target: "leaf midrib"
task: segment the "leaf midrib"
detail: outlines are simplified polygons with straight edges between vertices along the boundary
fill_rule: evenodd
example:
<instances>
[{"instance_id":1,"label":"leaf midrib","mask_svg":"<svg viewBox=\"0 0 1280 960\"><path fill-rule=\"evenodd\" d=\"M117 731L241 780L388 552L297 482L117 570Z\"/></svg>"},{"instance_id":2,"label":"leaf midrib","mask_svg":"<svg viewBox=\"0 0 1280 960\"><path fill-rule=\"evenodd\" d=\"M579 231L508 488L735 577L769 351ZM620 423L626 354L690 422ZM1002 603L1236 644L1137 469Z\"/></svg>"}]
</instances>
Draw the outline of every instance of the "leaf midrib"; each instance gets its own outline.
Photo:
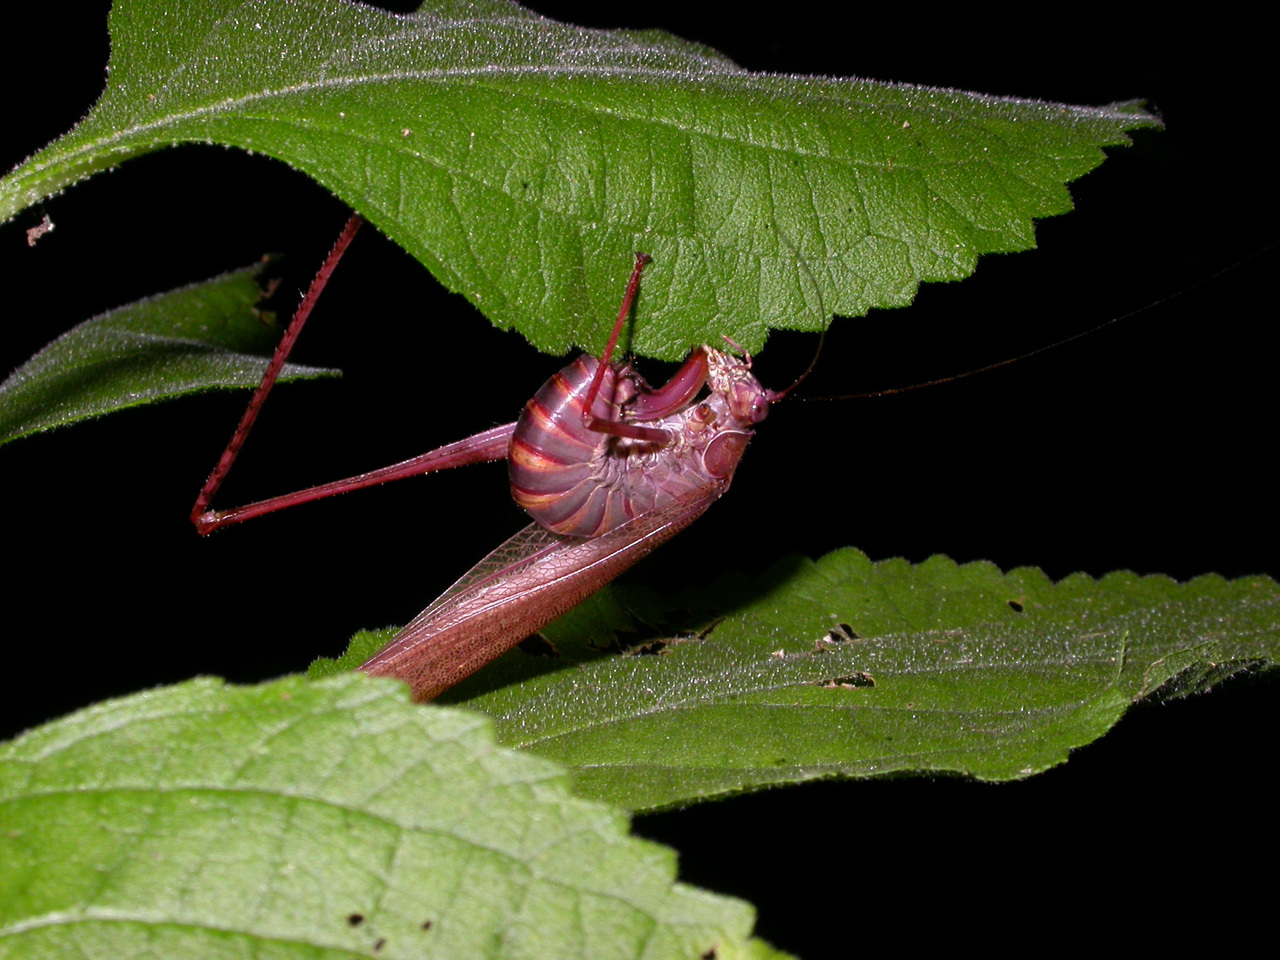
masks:
<instances>
[{"instance_id":1,"label":"leaf midrib","mask_svg":"<svg viewBox=\"0 0 1280 960\"><path fill-rule=\"evenodd\" d=\"M754 695L805 684L794 679L726 690L711 698L682 699L678 702L666 700L623 714L583 717L580 722L529 738L522 738L517 745L522 749L531 749L540 744L559 740L565 737L627 724L643 717L721 706L744 695ZM1119 686L1125 660L1124 651L1126 645L1122 643L1119 656L1102 655L1085 658L1072 658L1069 664L1062 661L1043 660L1043 674L1054 674L1065 666L1082 667L1114 668L1110 681L1095 688L1088 702ZM952 663L936 669L902 669L897 675L937 676L959 672L973 672L985 677L996 671L1014 669L1020 674L1026 669L1026 662L1012 661L1006 664L986 663L976 667L970 664ZM500 723L518 724L522 713L537 707L537 698L522 709L494 715ZM843 707L817 704L775 704L776 709L843 709ZM1059 712L1081 706L1058 703L1035 708L1033 712ZM983 707L982 712L994 715L1016 715L1025 711L1021 709L1007 711ZM907 710L905 706L874 705L875 709L886 712ZM974 711L930 711L925 708L910 708L915 712L958 712L968 714ZM896 636L891 634L871 639L881 642L892 641ZM873 709L871 704L858 704L859 708ZM919 634L898 634L914 638Z\"/></svg>"}]
</instances>

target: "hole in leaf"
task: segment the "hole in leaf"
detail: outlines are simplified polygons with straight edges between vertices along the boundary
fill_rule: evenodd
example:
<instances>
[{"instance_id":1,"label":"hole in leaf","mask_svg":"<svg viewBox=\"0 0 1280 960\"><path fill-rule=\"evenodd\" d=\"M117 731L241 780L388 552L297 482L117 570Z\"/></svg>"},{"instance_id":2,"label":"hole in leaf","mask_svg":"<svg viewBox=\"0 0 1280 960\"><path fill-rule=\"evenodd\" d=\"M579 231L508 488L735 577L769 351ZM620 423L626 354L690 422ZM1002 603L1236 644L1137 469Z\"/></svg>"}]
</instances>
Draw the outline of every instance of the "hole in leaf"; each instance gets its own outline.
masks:
<instances>
[{"instance_id":1,"label":"hole in leaf","mask_svg":"<svg viewBox=\"0 0 1280 960\"><path fill-rule=\"evenodd\" d=\"M815 681L815 685L819 686L825 689L872 687L876 686L875 679L869 672L860 671L852 675L837 677L824 681Z\"/></svg>"},{"instance_id":2,"label":"hole in leaf","mask_svg":"<svg viewBox=\"0 0 1280 960\"><path fill-rule=\"evenodd\" d=\"M1009 607L1015 612L1020 613L1024 611L1024 607L1022 603L1016 600L1007 601Z\"/></svg>"},{"instance_id":3,"label":"hole in leaf","mask_svg":"<svg viewBox=\"0 0 1280 960\"><path fill-rule=\"evenodd\" d=\"M364 922L365 918L361 913L352 913L347 918L348 924L353 927L357 927Z\"/></svg>"},{"instance_id":4,"label":"hole in leaf","mask_svg":"<svg viewBox=\"0 0 1280 960\"><path fill-rule=\"evenodd\" d=\"M852 641L860 639L859 635L853 629L848 623L840 622L835 625L828 633L826 639L834 643L838 643Z\"/></svg>"},{"instance_id":5,"label":"hole in leaf","mask_svg":"<svg viewBox=\"0 0 1280 960\"><path fill-rule=\"evenodd\" d=\"M558 652L553 645L540 635L536 634L520 642L517 648L524 654L535 657L559 658Z\"/></svg>"},{"instance_id":6,"label":"hole in leaf","mask_svg":"<svg viewBox=\"0 0 1280 960\"><path fill-rule=\"evenodd\" d=\"M630 647L626 650L629 654L642 656L657 655L663 652L668 645L667 641L663 640L656 640L651 642L639 644Z\"/></svg>"}]
</instances>

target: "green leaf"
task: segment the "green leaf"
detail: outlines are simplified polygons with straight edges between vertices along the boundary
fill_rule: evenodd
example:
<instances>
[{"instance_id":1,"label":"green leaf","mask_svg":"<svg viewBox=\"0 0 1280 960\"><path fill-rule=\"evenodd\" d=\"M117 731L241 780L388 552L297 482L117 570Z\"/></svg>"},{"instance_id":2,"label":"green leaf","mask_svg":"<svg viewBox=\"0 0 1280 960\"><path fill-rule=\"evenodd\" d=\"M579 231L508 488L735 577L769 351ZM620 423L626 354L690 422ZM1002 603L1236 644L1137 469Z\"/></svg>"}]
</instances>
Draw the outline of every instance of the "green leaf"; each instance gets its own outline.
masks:
<instances>
[{"instance_id":1,"label":"green leaf","mask_svg":"<svg viewBox=\"0 0 1280 960\"><path fill-rule=\"evenodd\" d=\"M853 316L910 302L919 283L967 277L980 254L1034 246L1033 220L1071 209L1066 184L1101 163L1103 146L1127 143L1126 131L1160 123L1133 103L1089 108L865 81L750 73L715 52L662 33L588 30L550 21L504 0L429 3L414 15L397 16L337 0L299 0L289 4L219 0L176 6L166 0L118 0L111 12L112 49L107 90L81 125L0 180L0 221L103 168L181 141L229 144L280 158L333 190L502 327L516 327L540 349L561 354L572 344L599 349L636 249L654 255L636 311L635 351L678 360L692 344L730 335L750 351L760 348L770 327L819 330L832 313Z\"/></svg>"},{"instance_id":2,"label":"green leaf","mask_svg":"<svg viewBox=\"0 0 1280 960\"><path fill-rule=\"evenodd\" d=\"M0 444L30 434L147 403L214 388L256 387L281 331L271 318L255 309L261 295L258 279L263 265L257 265L121 307L79 325L45 347L0 385ZM280 379L338 375L338 371L287 364Z\"/></svg>"},{"instance_id":3,"label":"green leaf","mask_svg":"<svg viewBox=\"0 0 1280 960\"><path fill-rule=\"evenodd\" d=\"M410 705L393 684L351 676L314 684L295 679L248 689L204 679L106 703L28 733L0 750L0 955L32 960L73 956L257 957L706 957L780 956L749 936L754 914L747 904L674 883L675 854L627 835L624 815L567 794L563 770L549 762L494 746L489 721L471 712Z\"/></svg>"},{"instance_id":4,"label":"green leaf","mask_svg":"<svg viewBox=\"0 0 1280 960\"><path fill-rule=\"evenodd\" d=\"M635 810L649 810L770 785L823 777L950 772L992 781L1025 777L1066 761L1070 751L1103 736L1131 704L1158 691L1165 696L1199 691L1235 672L1280 660L1280 586L1265 577L1229 581L1209 575L1181 585L1165 577L1115 573L1097 581L1079 573L1055 584L1033 567L1003 573L987 562L962 565L938 556L915 567L899 559L875 563L850 548L814 561L795 556L779 563L757 582L721 581L705 593L659 602L656 596L614 589L548 630L559 659L533 658L514 651L445 696L495 716L499 740L574 767L581 792ZM691 632L661 630L622 656L601 649L602 639L618 629L620 607L634 611L634 621L658 622L681 608L717 607L733 611L723 619L705 612L688 620Z\"/></svg>"}]
</instances>

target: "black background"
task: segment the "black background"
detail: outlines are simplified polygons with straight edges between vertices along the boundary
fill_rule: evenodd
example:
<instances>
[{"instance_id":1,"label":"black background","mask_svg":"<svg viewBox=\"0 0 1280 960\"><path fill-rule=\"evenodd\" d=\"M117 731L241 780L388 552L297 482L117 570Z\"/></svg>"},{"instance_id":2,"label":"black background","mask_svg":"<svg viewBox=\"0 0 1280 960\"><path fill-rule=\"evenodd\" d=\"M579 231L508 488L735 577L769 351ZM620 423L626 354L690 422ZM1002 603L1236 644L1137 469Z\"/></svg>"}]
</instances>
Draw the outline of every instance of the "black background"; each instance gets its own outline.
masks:
<instances>
[{"instance_id":1,"label":"black background","mask_svg":"<svg viewBox=\"0 0 1280 960\"><path fill-rule=\"evenodd\" d=\"M852 543L875 558L931 556L1043 567L1052 577L1122 568L1175 575L1277 573L1275 492L1274 309L1269 301L1277 204L1264 139L1273 120L1259 26L1225 17L1155 23L1110 7L1105 23L890 5L834 19L808 4L724 7L662 1L635 6L541 2L540 13L594 27L657 26L719 48L749 69L867 77L1087 104L1145 97L1167 122L1072 186L1076 212L1039 223L1037 251L984 258L969 281L924 287L912 308L836 323L807 394L863 391L945 375L1029 350L1220 276L1089 338L992 374L891 399L780 405L761 429L729 496L634 576L643 582L697 582L727 567L756 571L789 549L815 555ZM1271 855L1269 782L1276 760L1275 678L1248 676L1191 701L1142 706L1067 765L1023 783L993 786L946 778L810 784L636 820L638 831L679 848L684 879L751 899L760 909L759 931L776 944L813 958L887 937L905 942L1090 932L1117 904L1251 911L1248 865ZM207 673L246 683L301 669L314 654L339 652L353 629L407 621L479 555L524 523L507 497L502 468L480 467L316 505L199 541L185 521L190 502L234 424L243 396L192 398L21 441L0 451L9 573L4 575L8 690L0 710L1 737L100 699ZM273 400L222 502L240 502L391 462L509 419L558 363L486 324L462 298L445 294L423 268L368 228L342 266L299 350L300 360L345 368L344 381L284 389ZM128 162L0 226L6 371L72 324L108 308L280 252L302 288L347 215L325 190L276 162L225 148L189 146ZM3 76L8 97L0 163L5 170L73 124L101 91L107 54L106 3L43 7L13 27ZM782 387L808 363L813 337L778 334L757 363L763 382ZM57 229L28 250L24 232L48 211Z\"/></svg>"}]
</instances>

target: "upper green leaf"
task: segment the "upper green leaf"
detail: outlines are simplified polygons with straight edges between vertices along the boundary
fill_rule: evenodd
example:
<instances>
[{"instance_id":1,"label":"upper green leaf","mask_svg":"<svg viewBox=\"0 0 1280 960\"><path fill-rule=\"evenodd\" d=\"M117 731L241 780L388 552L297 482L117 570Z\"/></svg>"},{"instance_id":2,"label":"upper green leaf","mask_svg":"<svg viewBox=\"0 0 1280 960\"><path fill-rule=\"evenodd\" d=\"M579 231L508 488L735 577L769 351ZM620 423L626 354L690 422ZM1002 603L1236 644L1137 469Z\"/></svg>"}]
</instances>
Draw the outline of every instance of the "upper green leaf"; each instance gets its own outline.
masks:
<instances>
[{"instance_id":1,"label":"upper green leaf","mask_svg":"<svg viewBox=\"0 0 1280 960\"><path fill-rule=\"evenodd\" d=\"M1209 575L1181 585L1165 577L1114 573L1097 582L1080 573L1055 584L1033 567L1002 573L992 563L957 564L940 556L915 567L899 559L875 563L848 548L820 559L788 558L755 583L724 581L704 592L662 601L648 593L609 590L547 629L559 659L535 658L514 651L445 696L494 715L500 740L573 766L580 791L632 809L651 809L773 784L823 777L947 771L994 781L1028 776L1065 761L1069 751L1102 736L1132 703L1157 691L1189 693L1246 667L1280 662L1280 585L1263 577L1230 581ZM710 613L690 620L693 633L662 631L622 656L601 649L601 638L640 622L657 623L673 610L718 608L729 616Z\"/></svg>"},{"instance_id":2,"label":"upper green leaf","mask_svg":"<svg viewBox=\"0 0 1280 960\"><path fill-rule=\"evenodd\" d=\"M252 387L258 385L280 332L278 326L256 308L262 293L257 281L262 268L260 264L121 307L81 324L45 347L0 385L0 442L127 408L198 391L221 387ZM284 380L308 376L334 375L338 372L290 364L281 371Z\"/></svg>"},{"instance_id":3,"label":"upper green leaf","mask_svg":"<svg viewBox=\"0 0 1280 960\"><path fill-rule=\"evenodd\" d=\"M675 854L625 835L626 819L613 810L568 795L563 771L552 763L496 747L488 720L462 711L414 706L390 683L350 676L313 685L296 679L249 689L203 680L106 703L28 733L0 750L0 955L34 960L75 956L124 957L420 958L424 957L671 958L780 956L749 936L754 913L747 904L674 883Z\"/></svg>"},{"instance_id":4,"label":"upper green leaf","mask_svg":"<svg viewBox=\"0 0 1280 960\"><path fill-rule=\"evenodd\" d=\"M1104 145L1125 143L1125 131L1159 123L1134 105L1085 108L867 81L749 73L715 52L662 33L587 30L550 21L505 0L433 2L411 16L397 16L335 0L217 0L176 6L166 0L118 0L111 13L110 82L100 102L77 128L0 180L0 220L111 164L182 141L227 143L280 158L328 186L502 326L515 326L544 351L600 347L636 249L655 256L636 310L635 351L676 360L693 344L730 335L748 349L759 349L769 327L819 329L833 312L849 316L910 302L920 281L964 278L980 253L1026 249L1034 244L1033 218L1065 212L1072 205L1064 184L1100 164Z\"/></svg>"}]
</instances>

